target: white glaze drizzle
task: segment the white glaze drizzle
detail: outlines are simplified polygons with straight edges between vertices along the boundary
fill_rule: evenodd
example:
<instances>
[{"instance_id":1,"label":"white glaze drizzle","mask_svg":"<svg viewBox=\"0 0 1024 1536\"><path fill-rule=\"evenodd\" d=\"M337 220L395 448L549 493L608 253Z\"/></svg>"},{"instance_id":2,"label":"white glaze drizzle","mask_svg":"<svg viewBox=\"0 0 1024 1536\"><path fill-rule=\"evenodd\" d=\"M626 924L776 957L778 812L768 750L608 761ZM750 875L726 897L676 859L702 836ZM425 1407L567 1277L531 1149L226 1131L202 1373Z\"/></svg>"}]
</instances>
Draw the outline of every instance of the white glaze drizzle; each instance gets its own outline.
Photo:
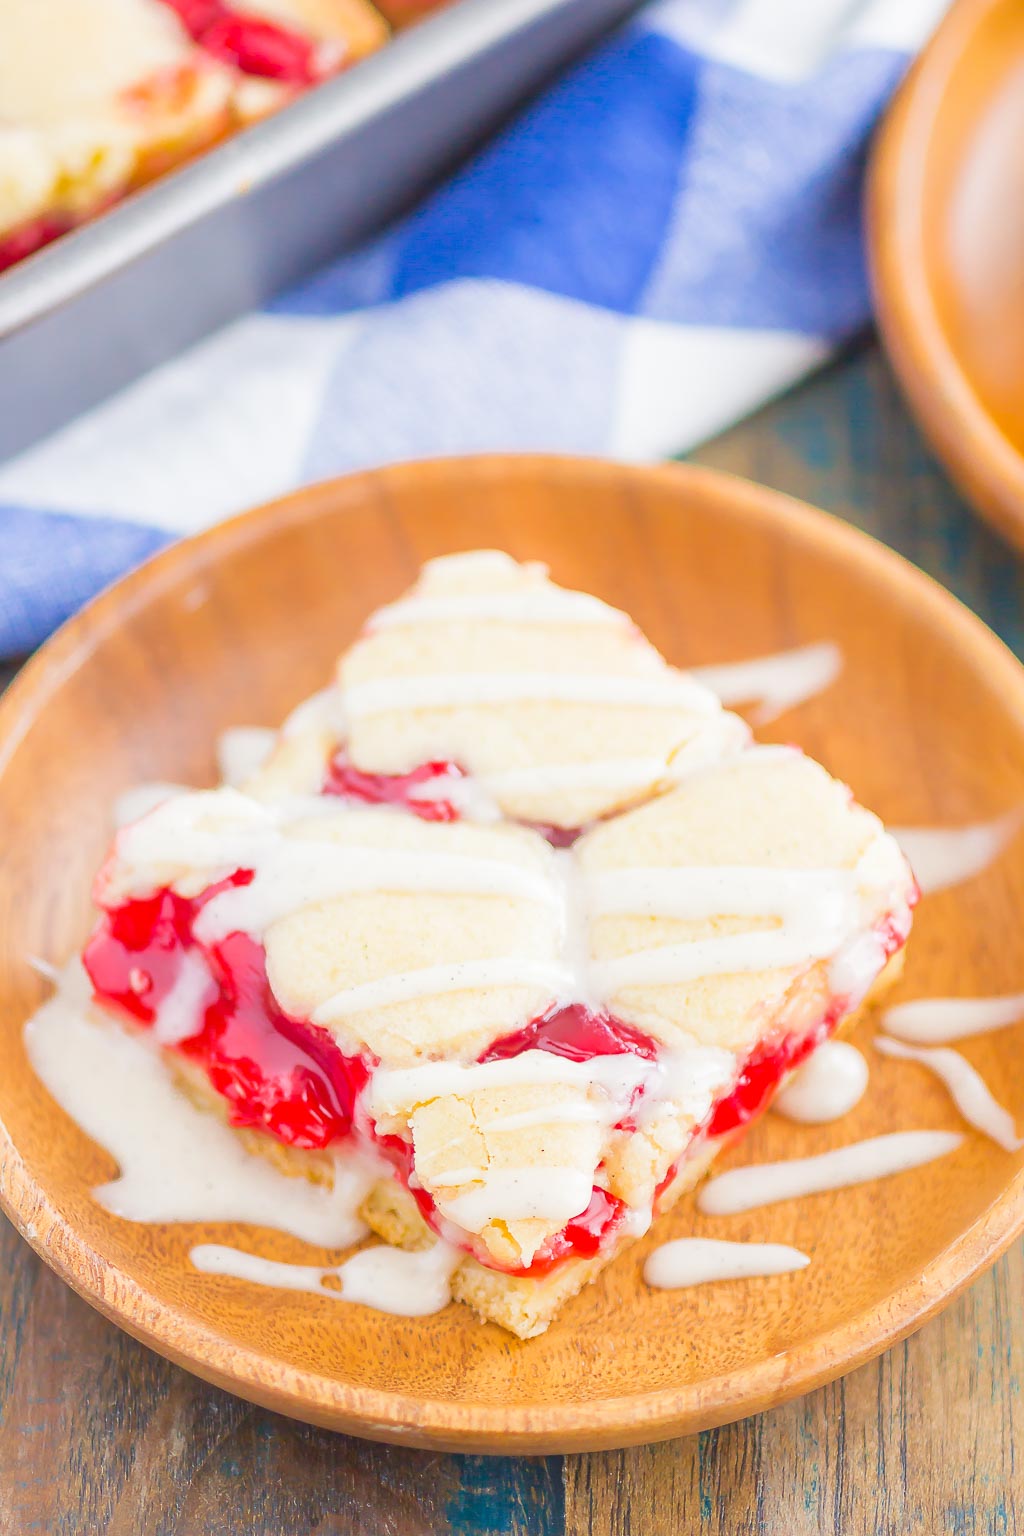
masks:
<instances>
[{"instance_id":1,"label":"white glaze drizzle","mask_svg":"<svg viewBox=\"0 0 1024 1536\"><path fill-rule=\"evenodd\" d=\"M599 995L608 998L632 986L676 985L716 975L797 967L834 954L845 932L832 913L807 913L799 922L782 923L775 929L723 935L639 951L591 964L592 984Z\"/></svg>"},{"instance_id":2,"label":"white glaze drizzle","mask_svg":"<svg viewBox=\"0 0 1024 1536\"><path fill-rule=\"evenodd\" d=\"M173 985L158 1004L152 1026L153 1038L161 1045L175 1045L195 1034L201 1028L207 1006L216 999L219 989L207 965L194 949L186 949L181 954L179 967Z\"/></svg>"},{"instance_id":3,"label":"white glaze drizzle","mask_svg":"<svg viewBox=\"0 0 1024 1536\"><path fill-rule=\"evenodd\" d=\"M301 908L347 895L383 891L512 898L556 907L557 891L541 871L510 862L439 853L435 850L401 850L297 841L282 841L271 854L258 862L251 884L224 891L205 905L194 926L197 936L208 942L235 930L260 935L273 922Z\"/></svg>"},{"instance_id":4,"label":"white glaze drizzle","mask_svg":"<svg viewBox=\"0 0 1024 1536\"><path fill-rule=\"evenodd\" d=\"M559 962L568 979L561 1001L577 1001L599 1011L601 1001L593 990L589 927L584 880L572 848L555 851L554 868L560 894Z\"/></svg>"},{"instance_id":5,"label":"white glaze drizzle","mask_svg":"<svg viewBox=\"0 0 1024 1536\"><path fill-rule=\"evenodd\" d=\"M724 705L759 701L753 717L762 725L820 693L832 683L842 670L843 660L841 649L832 642L822 642L740 662L691 669L691 674L713 691Z\"/></svg>"},{"instance_id":6,"label":"white glaze drizzle","mask_svg":"<svg viewBox=\"0 0 1024 1536\"><path fill-rule=\"evenodd\" d=\"M519 1111L488 1121L491 1132L563 1122L586 1124L611 1123L627 1110L643 1126L668 1103L697 1124L706 1116L715 1095L733 1081L736 1069L735 1053L713 1046L690 1045L660 1052L653 1062L627 1054L577 1063L541 1051L525 1052L518 1057L473 1065L429 1063L414 1069L383 1069L374 1076L376 1099L370 1098L375 1116L408 1116L417 1105L443 1095L457 1095L483 1088L556 1084L584 1089L598 1088L603 1096L551 1103L529 1110Z\"/></svg>"},{"instance_id":7,"label":"white glaze drizzle","mask_svg":"<svg viewBox=\"0 0 1024 1536\"><path fill-rule=\"evenodd\" d=\"M718 915L775 916L793 923L801 921L809 910L828 913L826 925L830 929L849 923L855 888L855 872L839 869L796 869L742 866L687 866L624 867L599 873L587 880L587 906L592 915L625 914L697 919Z\"/></svg>"},{"instance_id":8,"label":"white glaze drizzle","mask_svg":"<svg viewBox=\"0 0 1024 1536\"><path fill-rule=\"evenodd\" d=\"M502 1132L559 1124L572 1124L591 1125L606 1118L598 1104L589 1098L584 1100L574 1100L549 1103L534 1109L518 1111L488 1120L488 1132Z\"/></svg>"},{"instance_id":9,"label":"white glaze drizzle","mask_svg":"<svg viewBox=\"0 0 1024 1536\"><path fill-rule=\"evenodd\" d=\"M205 1244L194 1246L189 1255L193 1266L202 1273L235 1278L268 1287L312 1293L336 1301L361 1304L389 1314L412 1317L431 1315L442 1310L451 1300L450 1277L464 1255L441 1241L426 1250L410 1252L383 1245L365 1248L337 1266L309 1266L275 1261L225 1245ZM340 1290L324 1284L329 1278L340 1282Z\"/></svg>"},{"instance_id":10,"label":"white glaze drizzle","mask_svg":"<svg viewBox=\"0 0 1024 1536\"><path fill-rule=\"evenodd\" d=\"M660 1289L677 1289L716 1281L768 1276L803 1269L810 1263L809 1257L797 1249L781 1244L724 1241L702 1238L682 1238L659 1245L648 1256L644 1266L644 1279L649 1286Z\"/></svg>"},{"instance_id":11,"label":"white glaze drizzle","mask_svg":"<svg viewBox=\"0 0 1024 1536\"><path fill-rule=\"evenodd\" d=\"M656 1077L647 1083L643 1097L633 1112L639 1124L643 1125L667 1101L696 1123L704 1119L714 1099L735 1077L737 1062L734 1052L715 1046L691 1045L673 1050L662 1050L656 1058Z\"/></svg>"},{"instance_id":12,"label":"white glaze drizzle","mask_svg":"<svg viewBox=\"0 0 1024 1536\"><path fill-rule=\"evenodd\" d=\"M829 965L829 987L833 996L843 1000L845 1011L851 1011L863 1001L886 962L886 950L881 936L875 929L854 934L837 952Z\"/></svg>"},{"instance_id":13,"label":"white glaze drizzle","mask_svg":"<svg viewBox=\"0 0 1024 1536\"><path fill-rule=\"evenodd\" d=\"M355 1014L421 998L456 992L497 987L524 987L541 989L553 997L572 995L573 975L554 963L539 962L528 956L511 955L435 965L404 972L397 972L343 989L318 1006L310 1016L315 1024L328 1025Z\"/></svg>"},{"instance_id":14,"label":"white glaze drizzle","mask_svg":"<svg viewBox=\"0 0 1024 1536\"><path fill-rule=\"evenodd\" d=\"M347 733L347 723L342 692L338 686L333 685L315 693L298 704L285 719L281 728L281 735L288 738L314 731L322 731L341 741Z\"/></svg>"},{"instance_id":15,"label":"white glaze drizzle","mask_svg":"<svg viewBox=\"0 0 1024 1536\"><path fill-rule=\"evenodd\" d=\"M164 781L152 781L135 786L125 791L115 799L113 809L113 823L116 828L121 828L148 814L166 801L191 793L186 786Z\"/></svg>"},{"instance_id":16,"label":"white glaze drizzle","mask_svg":"<svg viewBox=\"0 0 1024 1536\"><path fill-rule=\"evenodd\" d=\"M591 963L591 990L606 999L628 986L678 984L711 975L792 967L832 956L835 969L834 990L855 1004L886 961L881 939L873 933L864 934L861 891L889 910L906 905L898 884L906 869L895 842L881 831L869 844L854 870L798 870L745 866L625 868L600 874L588 881L586 897L592 916L616 912L700 920L722 915L777 917L777 927L666 945Z\"/></svg>"},{"instance_id":17,"label":"white glaze drizzle","mask_svg":"<svg viewBox=\"0 0 1024 1536\"><path fill-rule=\"evenodd\" d=\"M426 780L411 791L410 799L418 801L446 800L456 808L461 818L480 824L489 824L503 820L501 809L494 795L489 781L473 775L456 775L443 773Z\"/></svg>"},{"instance_id":18,"label":"white glaze drizzle","mask_svg":"<svg viewBox=\"0 0 1024 1536\"><path fill-rule=\"evenodd\" d=\"M653 1062L626 1052L577 1062L538 1050L528 1050L515 1057L468 1065L437 1061L413 1068L376 1070L368 1090L368 1111L375 1121L411 1120L415 1109L442 1096L471 1102L475 1093L496 1088L563 1086L575 1088L582 1097L513 1113L487 1124L489 1132L529 1125L548 1125L568 1121L608 1129L632 1111L642 1121L669 1100L698 1122L709 1110L714 1091L730 1081L736 1070L732 1053L696 1046ZM421 1170L442 1213L468 1231L481 1232L492 1220L516 1221L537 1218L559 1228L588 1206L595 1180L594 1164L566 1166L548 1159L541 1141L534 1164L513 1167L465 1166L434 1175Z\"/></svg>"},{"instance_id":19,"label":"white glaze drizzle","mask_svg":"<svg viewBox=\"0 0 1024 1536\"><path fill-rule=\"evenodd\" d=\"M233 727L222 732L216 741L216 756L220 778L224 784L237 787L260 769L272 751L278 738L278 733L272 729L261 727Z\"/></svg>"},{"instance_id":20,"label":"white glaze drizzle","mask_svg":"<svg viewBox=\"0 0 1024 1536\"><path fill-rule=\"evenodd\" d=\"M80 967L69 968L60 991L28 1021L24 1041L33 1068L54 1099L93 1141L105 1149L119 1165L119 1177L93 1191L96 1200L114 1214L135 1222L233 1221L278 1229L325 1247L346 1247L366 1232L355 1211L380 1171L371 1160L351 1153L336 1164L334 1189L280 1173L268 1160L251 1154L234 1132L215 1115L196 1108L174 1082L161 1056L143 1036L130 1035L119 1023L89 1009L87 981Z\"/></svg>"},{"instance_id":21,"label":"white glaze drizzle","mask_svg":"<svg viewBox=\"0 0 1024 1536\"><path fill-rule=\"evenodd\" d=\"M352 721L390 711L445 709L522 702L557 702L629 707L682 709L706 715L716 713L720 706L714 694L687 675L676 673L660 675L533 672L425 674L421 676L392 677L351 685L345 692L345 710Z\"/></svg>"},{"instance_id":22,"label":"white glaze drizzle","mask_svg":"<svg viewBox=\"0 0 1024 1536\"><path fill-rule=\"evenodd\" d=\"M560 1227L585 1211L592 1197L594 1180L593 1170L570 1165L543 1164L534 1166L511 1168L457 1170L436 1181L450 1189L466 1183L473 1186L456 1197L435 1189L435 1198L443 1213L467 1231L480 1234L493 1220L509 1222L536 1219Z\"/></svg>"},{"instance_id":23,"label":"white glaze drizzle","mask_svg":"<svg viewBox=\"0 0 1024 1536\"><path fill-rule=\"evenodd\" d=\"M279 838L285 814L280 807L265 805L228 786L213 790L193 792L158 804L150 812L122 829L116 844L117 863L122 880L132 893L149 894L164 867L187 868L197 875L254 867ZM337 808L330 806L330 813L337 814Z\"/></svg>"},{"instance_id":24,"label":"white glaze drizzle","mask_svg":"<svg viewBox=\"0 0 1024 1536\"><path fill-rule=\"evenodd\" d=\"M44 979L56 987L61 983L62 971L49 961L39 956L27 955L26 960L31 969Z\"/></svg>"},{"instance_id":25,"label":"white glaze drizzle","mask_svg":"<svg viewBox=\"0 0 1024 1536\"><path fill-rule=\"evenodd\" d=\"M197 936L211 942L233 930L260 935L272 922L301 907L355 892L389 890L445 894L502 896L555 905L559 894L550 872L515 861L443 853L434 848L412 849L381 848L331 839L285 835L290 812L283 807L270 808L227 788L170 801L122 831L118 844L119 871L130 889L146 892L154 887L154 870L188 867L190 874L202 869L212 877L243 867L255 871L251 882L216 895L203 909L196 923ZM338 806L320 811L324 823L347 814ZM305 805L296 808L301 818Z\"/></svg>"},{"instance_id":26,"label":"white glaze drizzle","mask_svg":"<svg viewBox=\"0 0 1024 1536\"><path fill-rule=\"evenodd\" d=\"M864 1140L813 1157L751 1166L727 1171L705 1183L698 1197L699 1210L712 1215L734 1214L761 1206L882 1178L925 1164L954 1150L964 1140L958 1133L920 1130L892 1133Z\"/></svg>"},{"instance_id":27,"label":"white glaze drizzle","mask_svg":"<svg viewBox=\"0 0 1024 1536\"><path fill-rule=\"evenodd\" d=\"M570 788L612 788L624 790L681 783L719 767L724 762L746 766L798 755L800 749L785 745L751 743L749 729L740 717L723 711L674 753L670 761L657 757L610 758L596 761L536 764L489 774L482 781L493 795L540 794Z\"/></svg>"},{"instance_id":28,"label":"white glaze drizzle","mask_svg":"<svg viewBox=\"0 0 1024 1536\"><path fill-rule=\"evenodd\" d=\"M1020 813L1016 810L993 820L951 828L906 827L889 829L908 859L922 894L932 894L969 879L984 871L1000 855L1020 826Z\"/></svg>"},{"instance_id":29,"label":"white glaze drizzle","mask_svg":"<svg viewBox=\"0 0 1024 1536\"><path fill-rule=\"evenodd\" d=\"M774 1112L799 1123L820 1124L832 1122L847 1114L862 1098L869 1080L868 1066L863 1056L853 1045L843 1041L826 1041L818 1047L776 1095L771 1107Z\"/></svg>"},{"instance_id":30,"label":"white glaze drizzle","mask_svg":"<svg viewBox=\"0 0 1024 1536\"><path fill-rule=\"evenodd\" d=\"M582 762L568 762L527 766L486 775L484 782L494 795L547 793L567 788L595 788L622 789L639 788L672 778L672 772L665 759L656 757L634 757Z\"/></svg>"},{"instance_id":31,"label":"white glaze drizzle","mask_svg":"<svg viewBox=\"0 0 1024 1536\"><path fill-rule=\"evenodd\" d=\"M440 776L417 787L412 793L415 799L445 798L455 805L463 816L472 821L487 822L502 819L496 797L523 794L545 794L568 788L640 789L660 783L676 783L749 749L761 756L795 752L797 748L750 745L750 729L740 717L721 710L707 719L702 730L676 751L670 763L659 757L636 757L527 765L486 775ZM287 736L317 727L323 729L325 718L336 722L341 713L341 694L332 688L298 706L285 723L283 734ZM225 775L225 783L241 782Z\"/></svg>"},{"instance_id":32,"label":"white glaze drizzle","mask_svg":"<svg viewBox=\"0 0 1024 1536\"><path fill-rule=\"evenodd\" d=\"M711 975L792 967L841 954L861 922L858 883L893 885L904 866L894 843L880 832L854 870L792 870L757 867L623 869L582 880L572 851L548 852L537 865L419 850L379 848L312 836L287 836L287 823L307 807L265 806L229 788L170 801L122 832L118 845L120 879L136 889L152 889L161 868L205 869L211 878L240 867L255 871L251 883L226 890L204 905L194 931L206 943L237 930L260 936L271 923L300 908L353 892L391 890L511 897L549 904L560 913L561 955L558 963L502 954L389 974L340 990L313 1011L313 1023L328 1025L350 1015L420 998L470 989L521 985L540 988L560 1002L582 1001L597 1006L627 986L677 984ZM588 916L609 912L634 912L701 919L730 914L778 918L776 927L656 947L597 962L590 957ZM878 939L858 967L858 981L869 982L885 959ZM342 808L320 812L321 819L346 815Z\"/></svg>"},{"instance_id":33,"label":"white glaze drizzle","mask_svg":"<svg viewBox=\"0 0 1024 1536\"><path fill-rule=\"evenodd\" d=\"M658 1071L655 1063L628 1052L576 1061L546 1051L531 1049L514 1056L481 1063L462 1064L454 1061L428 1062L413 1068L377 1068L368 1088L368 1106L373 1119L406 1112L411 1108L445 1096L469 1097L476 1092L497 1087L555 1085L569 1086L585 1092L596 1086L606 1095L603 1108L595 1107L595 1115L612 1118L629 1103L633 1093Z\"/></svg>"},{"instance_id":34,"label":"white glaze drizzle","mask_svg":"<svg viewBox=\"0 0 1024 1536\"><path fill-rule=\"evenodd\" d=\"M960 1053L946 1047L938 1048L917 1047L879 1035L874 1042L877 1049L886 1057L915 1062L928 1068L943 1082L965 1120L1008 1152L1015 1152L1024 1147L1024 1138L1018 1137L1013 1116L996 1101L981 1075Z\"/></svg>"},{"instance_id":35,"label":"white glaze drizzle","mask_svg":"<svg viewBox=\"0 0 1024 1536\"><path fill-rule=\"evenodd\" d=\"M881 1024L887 1034L912 1043L938 1045L999 1029L1024 1019L1024 992L985 998L925 998L890 1007L882 1013Z\"/></svg>"},{"instance_id":36,"label":"white glaze drizzle","mask_svg":"<svg viewBox=\"0 0 1024 1536\"><path fill-rule=\"evenodd\" d=\"M545 587L531 590L447 594L443 596L409 597L377 609L368 622L368 632L413 625L470 621L499 622L528 625L598 625L633 629L633 623L629 616L590 594L554 587Z\"/></svg>"}]
</instances>

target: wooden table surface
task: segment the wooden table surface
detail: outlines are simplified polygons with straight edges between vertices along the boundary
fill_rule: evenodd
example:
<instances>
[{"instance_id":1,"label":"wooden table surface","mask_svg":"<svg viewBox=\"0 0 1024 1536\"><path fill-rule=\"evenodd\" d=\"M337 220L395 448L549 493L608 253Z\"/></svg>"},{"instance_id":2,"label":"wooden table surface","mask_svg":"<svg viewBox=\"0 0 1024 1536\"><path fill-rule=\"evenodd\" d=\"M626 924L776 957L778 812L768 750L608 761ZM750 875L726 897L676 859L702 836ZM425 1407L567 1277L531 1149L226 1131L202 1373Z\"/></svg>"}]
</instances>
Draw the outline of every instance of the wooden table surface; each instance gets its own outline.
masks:
<instances>
[{"instance_id":1,"label":"wooden table surface","mask_svg":"<svg viewBox=\"0 0 1024 1536\"><path fill-rule=\"evenodd\" d=\"M381 1447L307 1428L245 1404L192 1378L118 1332L63 1286L0 1218L0 1536L227 1536L662 1536L833 1533L842 1536L1014 1536L1024 1530L1024 1253L1019 1246L937 1320L878 1361L801 1401L739 1424L644 1450L531 1460L449 1456ZM692 455L831 509L886 541L945 583L1024 656L1024 566L968 512L922 444L875 345L864 345L791 395Z\"/></svg>"}]
</instances>

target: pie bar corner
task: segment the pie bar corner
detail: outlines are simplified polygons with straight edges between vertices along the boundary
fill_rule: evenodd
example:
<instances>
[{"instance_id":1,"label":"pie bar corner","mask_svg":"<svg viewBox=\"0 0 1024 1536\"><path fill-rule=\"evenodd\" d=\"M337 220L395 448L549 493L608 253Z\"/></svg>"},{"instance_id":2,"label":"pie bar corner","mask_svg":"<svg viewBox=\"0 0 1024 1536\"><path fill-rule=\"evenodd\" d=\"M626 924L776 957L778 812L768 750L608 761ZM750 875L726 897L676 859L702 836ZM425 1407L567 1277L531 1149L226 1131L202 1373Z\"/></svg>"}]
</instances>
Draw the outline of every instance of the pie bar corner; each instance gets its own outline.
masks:
<instances>
[{"instance_id":1,"label":"pie bar corner","mask_svg":"<svg viewBox=\"0 0 1024 1536\"><path fill-rule=\"evenodd\" d=\"M171 793L120 829L95 885L99 919L83 953L96 1007L159 1055L180 1090L293 1180L339 1187L349 1162L369 1171L352 1196L368 1226L389 1246L449 1253L451 1296L524 1339L543 1332L561 1307L652 1224L758 1116L796 1067L850 1021L899 965L917 892L906 860L876 817L799 748L763 747L699 680L667 664L622 611L551 582L544 567L485 550L428 561L411 591L372 615L323 691L262 740L229 786Z\"/></svg>"}]
</instances>

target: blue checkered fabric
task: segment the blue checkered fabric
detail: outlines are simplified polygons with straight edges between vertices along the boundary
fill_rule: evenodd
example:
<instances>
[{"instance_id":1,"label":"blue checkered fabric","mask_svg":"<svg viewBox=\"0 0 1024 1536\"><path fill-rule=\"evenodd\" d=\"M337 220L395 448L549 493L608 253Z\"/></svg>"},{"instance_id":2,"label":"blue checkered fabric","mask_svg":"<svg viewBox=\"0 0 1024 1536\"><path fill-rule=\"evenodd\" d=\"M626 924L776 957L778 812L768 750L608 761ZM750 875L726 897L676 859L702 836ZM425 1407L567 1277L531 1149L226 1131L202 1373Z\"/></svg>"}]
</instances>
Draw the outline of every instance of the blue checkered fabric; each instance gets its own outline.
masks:
<instances>
[{"instance_id":1,"label":"blue checkered fabric","mask_svg":"<svg viewBox=\"0 0 1024 1536\"><path fill-rule=\"evenodd\" d=\"M0 469L0 654L27 650L101 586L164 542L303 482L390 460L473 451L538 449L648 459L681 451L736 419L817 364L870 317L861 233L861 187L867 144L879 114L941 8L942 0L653 0L634 20L563 77L410 217L367 248L341 259L266 309L230 327Z\"/></svg>"}]
</instances>

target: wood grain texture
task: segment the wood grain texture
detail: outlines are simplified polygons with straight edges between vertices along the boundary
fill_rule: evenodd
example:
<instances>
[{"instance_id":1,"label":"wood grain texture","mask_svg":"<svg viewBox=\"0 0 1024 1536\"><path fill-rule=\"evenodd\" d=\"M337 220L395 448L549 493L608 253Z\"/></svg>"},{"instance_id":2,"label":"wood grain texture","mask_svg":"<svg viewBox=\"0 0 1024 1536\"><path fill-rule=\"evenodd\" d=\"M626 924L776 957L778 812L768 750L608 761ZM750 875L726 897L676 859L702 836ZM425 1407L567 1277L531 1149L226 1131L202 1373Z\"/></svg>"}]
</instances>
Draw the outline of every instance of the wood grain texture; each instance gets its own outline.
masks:
<instances>
[{"instance_id":1,"label":"wood grain texture","mask_svg":"<svg viewBox=\"0 0 1024 1536\"><path fill-rule=\"evenodd\" d=\"M924 1332L889 1351L879 1362L779 1410L667 1445L566 1460L567 1536L674 1536L699 1530L702 1536L989 1536L1015 1536L1021 1527L1024 1469L1019 1456L1024 1417L1020 1401L1021 1351L1005 1349L1005 1335L1024 1286L1024 1259L1017 1249L991 1279L980 1283Z\"/></svg>"},{"instance_id":2,"label":"wood grain texture","mask_svg":"<svg viewBox=\"0 0 1024 1536\"><path fill-rule=\"evenodd\" d=\"M381 1536L563 1536L564 1511L560 1460L438 1455L375 1445L285 1419L204 1384L120 1332L58 1280L5 1223L0 1239L0 1536L225 1536L226 1531L265 1536Z\"/></svg>"},{"instance_id":3,"label":"wood grain texture","mask_svg":"<svg viewBox=\"0 0 1024 1536\"><path fill-rule=\"evenodd\" d=\"M952 474L979 508L1018 545L1024 546L1024 287L1021 277L1024 229L1024 12L1018 0L957 0L903 87L877 138L869 185L870 243L876 301L883 332L909 395Z\"/></svg>"},{"instance_id":4,"label":"wood grain texture","mask_svg":"<svg viewBox=\"0 0 1024 1536\"><path fill-rule=\"evenodd\" d=\"M113 1171L111 1160L58 1111L29 1066L20 1028L47 990L26 957L63 963L87 933L89 888L109 838L108 806L126 785L145 779L208 783L217 731L240 720L272 722L329 676L334 659L378 603L401 592L425 557L482 544L549 561L556 579L625 607L670 659L684 665L729 660L827 637L841 644L845 668L830 688L769 728L768 739L797 739L888 821L916 824L972 822L1017 806L1024 777L1024 670L970 615L912 569L841 523L751 484L696 467L636 467L525 455L398 466L311 488L167 550L96 600L41 652L0 705L0 817L6 818L4 879L0 885L0 1118L0 1198L34 1246L95 1306L168 1356L252 1400L311 1422L434 1449L554 1451L644 1442L715 1425L787 1399L861 1362L921 1323L1003 1249L1024 1223L1024 1161L973 1135L951 1155L898 1178L732 1218L702 1217L691 1194L563 1310L547 1333L523 1346L454 1306L428 1319L406 1319L194 1271L187 1258L194 1242L252 1240L232 1223L142 1225L111 1216L90 1195ZM1024 838L1017 838L983 877L925 900L916 917L903 994L1013 990L1022 982L1013 940L1024 897ZM730 1163L797 1155L908 1126L959 1126L945 1090L922 1073L874 1060L871 1092L841 1124L808 1131L766 1116L725 1159ZM809 1270L677 1297L640 1284L642 1260L655 1241L688 1231L741 1240L771 1236L813 1256ZM971 1055L1002 1104L1024 1116L1024 1025L972 1043ZM302 1260L303 1247L279 1232L259 1239L269 1257Z\"/></svg>"},{"instance_id":5,"label":"wood grain texture","mask_svg":"<svg viewBox=\"0 0 1024 1536\"><path fill-rule=\"evenodd\" d=\"M166 1536L220 1536L228 1529L265 1536L309 1531L348 1536L460 1532L460 1536L605 1536L689 1536L690 1532L840 1533L955 1532L959 1536L1016 1536L1021 1526L1023 1468L1012 1447L1020 1434L1020 1384L1024 1377L1024 1276L1019 1248L920 1333L835 1386L739 1425L651 1449L566 1458L564 1507L557 1460L500 1460L399 1451L299 1426L234 1399L161 1360L101 1318L58 1281L5 1222L0 1221L0 1533L81 1533L114 1529ZM859 353L701 452L700 457L826 506L884 538L948 584L1020 651L1024 646L1024 574L1002 544L972 520L923 446L875 349Z\"/></svg>"},{"instance_id":6,"label":"wood grain texture","mask_svg":"<svg viewBox=\"0 0 1024 1536\"><path fill-rule=\"evenodd\" d=\"M1024 1407L1024 1247L1018 1245L943 1315L874 1362L830 1386L782 1408L691 1438L653 1447L565 1459L567 1536L749 1536L938 1536L1016 1536L1024 1530ZM1020 655L1024 650L1024 567L997 537L969 515L907 414L887 365L876 348L861 350L695 454L694 458L810 499L884 539L965 599Z\"/></svg>"}]
</instances>

